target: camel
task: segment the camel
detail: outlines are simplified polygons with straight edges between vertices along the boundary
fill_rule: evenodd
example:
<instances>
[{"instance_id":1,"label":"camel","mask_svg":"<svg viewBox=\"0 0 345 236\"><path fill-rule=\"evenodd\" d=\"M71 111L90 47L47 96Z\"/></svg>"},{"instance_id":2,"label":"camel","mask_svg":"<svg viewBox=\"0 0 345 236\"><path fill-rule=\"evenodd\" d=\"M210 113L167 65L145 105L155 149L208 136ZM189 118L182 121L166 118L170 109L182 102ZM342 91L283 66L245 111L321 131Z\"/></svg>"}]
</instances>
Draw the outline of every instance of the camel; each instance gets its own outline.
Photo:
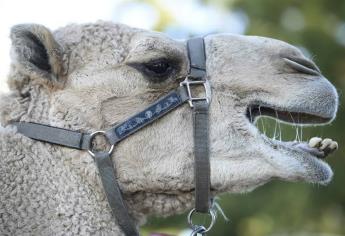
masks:
<instances>
[{"instance_id":1,"label":"camel","mask_svg":"<svg viewBox=\"0 0 345 236\"><path fill-rule=\"evenodd\" d=\"M41 25L33 24L15 25L10 32L12 43L11 56L12 60L11 69L8 77L9 93L0 95L0 235L123 235L118 225L114 222L92 157L86 152L34 140L21 135L11 123L16 121L41 123L63 128L88 132L103 130L143 109L157 99L178 86L187 74L189 68L185 42L172 39L161 33L134 28L124 25L101 21L88 24L74 24L52 31ZM268 138L256 128L255 121L261 116L267 116L298 125L321 125L329 123L335 118L338 105L338 96L335 88L321 73L317 66L298 49L290 44L270 38L227 34L215 34L204 37L207 60L207 75L212 87L212 101L210 105L211 177L211 191L214 196L224 192L235 193L248 192L276 178L287 181L304 181L309 183L328 184L334 174L323 158L338 148L337 143L330 139L313 138L308 142L286 142ZM188 105L183 105L117 145L112 156L117 172L117 179L130 213L138 227L144 224L149 215L167 216L183 212L193 207L194 201L192 114Z\"/></svg>"}]
</instances>

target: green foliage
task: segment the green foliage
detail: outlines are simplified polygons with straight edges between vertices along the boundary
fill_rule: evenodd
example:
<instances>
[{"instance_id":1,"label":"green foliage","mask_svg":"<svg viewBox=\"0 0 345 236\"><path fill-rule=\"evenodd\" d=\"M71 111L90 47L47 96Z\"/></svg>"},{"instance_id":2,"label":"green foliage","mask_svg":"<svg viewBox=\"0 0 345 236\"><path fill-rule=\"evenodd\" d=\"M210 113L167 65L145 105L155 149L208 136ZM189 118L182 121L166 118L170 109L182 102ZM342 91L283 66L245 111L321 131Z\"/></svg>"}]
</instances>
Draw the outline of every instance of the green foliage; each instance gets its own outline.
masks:
<instances>
[{"instance_id":1,"label":"green foliage","mask_svg":"<svg viewBox=\"0 0 345 236\"><path fill-rule=\"evenodd\" d=\"M328 126L322 128L304 129L304 141L313 136L331 137L339 143L340 150L329 158L329 162L335 173L334 179L329 186L322 186L299 183L287 183L276 180L261 187L250 194L240 195L225 195L221 197L221 204L231 219L230 223L226 223L220 218L210 235L256 236L273 235L318 235L322 233L341 235L345 235L345 190L344 186L345 174L345 162L342 149L345 144L344 128L345 124L344 97L341 96L339 113L335 122ZM247 34L258 35L280 39L304 48L309 52L324 74L338 89L341 95L345 85L344 81L345 69L345 44L340 43L345 41L345 33L339 36L339 31L345 22L345 0L339 0L263 0L259 1L249 0L206 0L204 4L216 4L232 11L243 11L249 18ZM165 219L151 218L148 229L178 226L186 228L185 215L178 217L172 217ZM284 125L281 132L291 139L295 138L295 130ZM271 134L275 123L263 118L268 130Z\"/></svg>"}]
</instances>

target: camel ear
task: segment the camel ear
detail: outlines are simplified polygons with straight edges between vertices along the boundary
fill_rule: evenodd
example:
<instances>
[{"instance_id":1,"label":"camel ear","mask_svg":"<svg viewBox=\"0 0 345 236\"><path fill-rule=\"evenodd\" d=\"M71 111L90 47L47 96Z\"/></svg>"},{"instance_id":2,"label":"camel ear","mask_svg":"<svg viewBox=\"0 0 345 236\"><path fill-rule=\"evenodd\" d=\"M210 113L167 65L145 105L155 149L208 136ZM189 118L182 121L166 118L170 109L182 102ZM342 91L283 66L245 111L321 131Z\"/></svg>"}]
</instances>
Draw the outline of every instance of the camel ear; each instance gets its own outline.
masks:
<instances>
[{"instance_id":1,"label":"camel ear","mask_svg":"<svg viewBox=\"0 0 345 236\"><path fill-rule=\"evenodd\" d=\"M12 41L12 47L11 51L12 63L15 69L23 75L31 80L38 79L41 81L52 82L62 82L60 81L64 74L63 61L62 59L63 55L63 48L58 44L50 30L41 25L31 24L22 24L12 27L10 37ZM20 81L16 81L17 84Z\"/></svg>"}]
</instances>

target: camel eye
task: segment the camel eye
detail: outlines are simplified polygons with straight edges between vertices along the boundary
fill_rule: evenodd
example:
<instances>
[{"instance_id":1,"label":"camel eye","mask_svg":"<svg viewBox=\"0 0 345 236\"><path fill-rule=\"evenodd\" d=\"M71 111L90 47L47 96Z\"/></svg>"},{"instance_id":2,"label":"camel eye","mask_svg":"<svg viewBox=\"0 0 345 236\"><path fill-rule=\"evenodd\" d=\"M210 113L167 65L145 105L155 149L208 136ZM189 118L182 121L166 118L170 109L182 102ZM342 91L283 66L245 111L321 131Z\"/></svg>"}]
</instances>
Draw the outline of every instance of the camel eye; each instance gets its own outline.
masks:
<instances>
[{"instance_id":1,"label":"camel eye","mask_svg":"<svg viewBox=\"0 0 345 236\"><path fill-rule=\"evenodd\" d=\"M160 83L165 81L169 79L170 78L174 78L174 74L178 71L179 67L178 65L178 61L171 59L161 58L157 58L159 59L153 59L149 61L138 63L128 63L128 65L134 68L143 74L145 78L151 82L156 83Z\"/></svg>"},{"instance_id":2,"label":"camel eye","mask_svg":"<svg viewBox=\"0 0 345 236\"><path fill-rule=\"evenodd\" d=\"M173 69L171 65L168 60L164 59L160 59L152 61L144 64L145 73L149 76L159 77L163 77L167 76L171 73Z\"/></svg>"},{"instance_id":3,"label":"camel eye","mask_svg":"<svg viewBox=\"0 0 345 236\"><path fill-rule=\"evenodd\" d=\"M145 65L147 69L159 75L162 74L167 73L165 72L169 69L170 65L167 62L163 61L160 61L151 63Z\"/></svg>"}]
</instances>

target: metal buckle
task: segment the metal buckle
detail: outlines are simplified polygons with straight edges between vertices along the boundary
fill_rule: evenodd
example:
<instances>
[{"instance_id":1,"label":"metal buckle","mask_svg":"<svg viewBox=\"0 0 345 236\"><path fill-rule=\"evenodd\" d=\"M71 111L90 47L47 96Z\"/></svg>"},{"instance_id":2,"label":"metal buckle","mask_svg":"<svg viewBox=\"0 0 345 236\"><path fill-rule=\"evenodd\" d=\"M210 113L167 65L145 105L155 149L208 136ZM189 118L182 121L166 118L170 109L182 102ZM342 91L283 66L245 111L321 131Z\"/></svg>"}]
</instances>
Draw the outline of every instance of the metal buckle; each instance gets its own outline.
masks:
<instances>
[{"instance_id":1,"label":"metal buckle","mask_svg":"<svg viewBox=\"0 0 345 236\"><path fill-rule=\"evenodd\" d=\"M180 86L184 86L187 88L188 102L191 108L192 107L193 109L193 101L207 100L205 101L208 103L212 102L211 101L211 88L210 84L208 80L190 80L188 76L187 76L185 80L180 83ZM203 85L204 89L205 92L203 97L192 97L191 86L195 86L193 85Z\"/></svg>"},{"instance_id":2,"label":"metal buckle","mask_svg":"<svg viewBox=\"0 0 345 236\"><path fill-rule=\"evenodd\" d=\"M109 143L109 140L107 136L106 137L106 132L104 131L96 131L92 133L91 132L89 141L88 146L88 150L87 150L89 154L93 157L95 157L95 153L96 154L92 149L92 142L96 135L100 135L104 136L107 140ZM114 145L111 145L110 149L108 151L109 156L113 151L114 147Z\"/></svg>"},{"instance_id":3,"label":"metal buckle","mask_svg":"<svg viewBox=\"0 0 345 236\"><path fill-rule=\"evenodd\" d=\"M212 209L211 208L207 214L211 216L211 221L210 225L206 228L205 226L201 225L197 225L193 224L192 218L194 213L196 212L196 209L194 207L189 213L187 217L188 221L188 223L190 227L193 231L194 234L191 235L196 235L196 233L200 233L204 234L208 232L214 225L216 221L217 215L217 213ZM202 229L200 228L201 226L203 230L202 231L198 231Z\"/></svg>"}]
</instances>

